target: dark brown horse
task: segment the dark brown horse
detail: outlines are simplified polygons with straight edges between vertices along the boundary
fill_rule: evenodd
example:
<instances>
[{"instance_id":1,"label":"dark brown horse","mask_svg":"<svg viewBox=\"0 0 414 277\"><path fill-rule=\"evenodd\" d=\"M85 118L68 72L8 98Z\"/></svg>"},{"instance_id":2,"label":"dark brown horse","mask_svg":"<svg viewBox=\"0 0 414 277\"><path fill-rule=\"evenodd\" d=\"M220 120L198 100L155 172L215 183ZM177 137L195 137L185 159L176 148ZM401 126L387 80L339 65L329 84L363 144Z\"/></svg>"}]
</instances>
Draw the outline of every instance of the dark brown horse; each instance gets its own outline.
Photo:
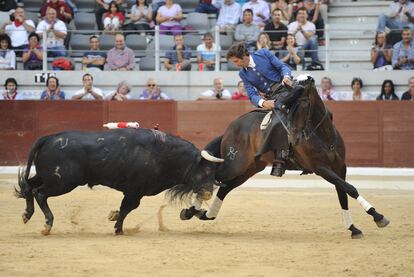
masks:
<instances>
[{"instance_id":1,"label":"dark brown horse","mask_svg":"<svg viewBox=\"0 0 414 277\"><path fill-rule=\"evenodd\" d=\"M346 182L345 146L341 136L333 124L331 114L325 107L317 92L313 79L308 76L299 76L297 83L304 87L303 92L293 103L289 108L287 124L279 122L277 132L285 132L285 138L289 140L291 147L287 168L293 170L303 170L304 172L317 174L335 186L341 207L346 228L351 231L351 238L362 238L362 232L354 226L349 212L347 195L357 200L368 214L372 216L378 227L386 227L390 222L375 210L358 192L355 187ZM216 172L216 179L223 183L219 189L213 203L207 211L201 209L201 201L196 199L191 208L182 210L180 217L184 220L187 220L195 216L202 220L213 220L217 216L224 199L231 190L239 186L255 174L261 171L274 160L274 152L267 152L257 160L256 154L263 141L264 133L259 127L266 113L261 111L254 111L243 115L231 123L223 135L210 142L205 149L209 151L214 155L225 159Z\"/></svg>"}]
</instances>

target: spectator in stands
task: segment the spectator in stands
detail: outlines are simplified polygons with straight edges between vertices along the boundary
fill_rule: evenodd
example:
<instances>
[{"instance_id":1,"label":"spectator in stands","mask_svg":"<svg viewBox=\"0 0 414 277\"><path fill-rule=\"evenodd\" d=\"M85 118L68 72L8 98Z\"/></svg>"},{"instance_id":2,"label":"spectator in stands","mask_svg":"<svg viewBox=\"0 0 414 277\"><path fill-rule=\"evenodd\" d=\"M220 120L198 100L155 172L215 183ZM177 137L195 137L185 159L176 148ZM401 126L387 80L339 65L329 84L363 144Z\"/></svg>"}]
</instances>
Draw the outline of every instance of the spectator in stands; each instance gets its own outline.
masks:
<instances>
[{"instance_id":1,"label":"spectator in stands","mask_svg":"<svg viewBox=\"0 0 414 277\"><path fill-rule=\"evenodd\" d=\"M241 6L242 6L250 0L235 0L235 2L239 4Z\"/></svg>"},{"instance_id":2,"label":"spectator in stands","mask_svg":"<svg viewBox=\"0 0 414 277\"><path fill-rule=\"evenodd\" d=\"M156 84L156 82L153 78L149 78L147 81L147 87L141 94L139 98L141 100L158 100L165 99L163 100L170 99L168 95L166 93L162 92L160 87Z\"/></svg>"},{"instance_id":3,"label":"spectator in stands","mask_svg":"<svg viewBox=\"0 0 414 277\"><path fill-rule=\"evenodd\" d=\"M15 53L11 48L11 42L10 37L6 34L1 34L0 37L0 70L14 70L16 67L16 57Z\"/></svg>"},{"instance_id":4,"label":"spectator in stands","mask_svg":"<svg viewBox=\"0 0 414 277\"><path fill-rule=\"evenodd\" d=\"M83 88L74 93L72 97L73 100L102 100L103 98L103 94L102 90L93 86L93 77L91 74L87 73L85 74L84 74L82 78L83 84Z\"/></svg>"},{"instance_id":5,"label":"spectator in stands","mask_svg":"<svg viewBox=\"0 0 414 277\"><path fill-rule=\"evenodd\" d=\"M158 22L160 30L160 34L167 34L171 32L173 36L176 35L181 34L182 28L180 22L183 18L182 9L179 4L174 4L172 0L166 0L166 3L158 9L156 20Z\"/></svg>"},{"instance_id":6,"label":"spectator in stands","mask_svg":"<svg viewBox=\"0 0 414 277\"><path fill-rule=\"evenodd\" d=\"M290 22L297 18L297 13L299 9L304 8L304 4L303 0L291 0L291 5L290 3L291 9L291 15Z\"/></svg>"},{"instance_id":7,"label":"spectator in stands","mask_svg":"<svg viewBox=\"0 0 414 277\"><path fill-rule=\"evenodd\" d=\"M390 29L402 29L405 27L410 27L412 30L414 26L414 4L408 0L399 0L390 4L389 8L387 13L384 13L379 16L379 20L377 28L377 32L384 32L386 26Z\"/></svg>"},{"instance_id":8,"label":"spectator in stands","mask_svg":"<svg viewBox=\"0 0 414 277\"><path fill-rule=\"evenodd\" d=\"M243 81L239 81L237 85L238 91L234 92L232 96L232 100L249 100L249 98L245 89Z\"/></svg>"},{"instance_id":9,"label":"spectator in stands","mask_svg":"<svg viewBox=\"0 0 414 277\"><path fill-rule=\"evenodd\" d=\"M301 64L303 58L302 51L301 53L299 46L298 48L295 41L295 37L291 34L288 34L285 47L280 50L278 56L281 61L285 63L291 67L291 69L295 70L297 69L297 65Z\"/></svg>"},{"instance_id":10,"label":"spectator in stands","mask_svg":"<svg viewBox=\"0 0 414 277\"><path fill-rule=\"evenodd\" d=\"M104 29L106 33L112 34L116 31L118 31L123 24L125 20L125 16L121 11L120 13L119 7L116 2L117 1L113 1L109 3L109 10L104 15L103 24L104 22Z\"/></svg>"},{"instance_id":11,"label":"spectator in stands","mask_svg":"<svg viewBox=\"0 0 414 277\"><path fill-rule=\"evenodd\" d=\"M408 91L404 92L402 95L401 100L414 100L414 76L409 78L408 87Z\"/></svg>"},{"instance_id":12,"label":"spectator in stands","mask_svg":"<svg viewBox=\"0 0 414 277\"><path fill-rule=\"evenodd\" d=\"M241 6L233 0L224 0L224 1L219 10L219 13L216 25L220 27L220 32L226 32L233 33L238 23L241 16Z\"/></svg>"},{"instance_id":13,"label":"spectator in stands","mask_svg":"<svg viewBox=\"0 0 414 277\"><path fill-rule=\"evenodd\" d=\"M268 34L264 32L262 32L261 34L260 32L258 39L256 43L256 49L259 50L263 48L269 49L270 51L271 46L271 42Z\"/></svg>"},{"instance_id":14,"label":"spectator in stands","mask_svg":"<svg viewBox=\"0 0 414 277\"><path fill-rule=\"evenodd\" d=\"M84 70L85 69L97 69L104 70L104 65L106 61L107 56L105 52L99 50L100 45L99 43L99 39L96 35L92 35L89 40L90 44L90 51L85 52L83 56L81 62Z\"/></svg>"},{"instance_id":15,"label":"spectator in stands","mask_svg":"<svg viewBox=\"0 0 414 277\"><path fill-rule=\"evenodd\" d=\"M232 97L230 91L224 88L224 83L222 78L219 77L214 79L214 88L201 93L198 99L199 100L230 100Z\"/></svg>"},{"instance_id":16,"label":"spectator in stands","mask_svg":"<svg viewBox=\"0 0 414 277\"><path fill-rule=\"evenodd\" d=\"M382 84L381 91L380 95L377 96L376 100L399 100L398 96L395 93L395 89L394 84L392 80L384 80Z\"/></svg>"},{"instance_id":17,"label":"spectator in stands","mask_svg":"<svg viewBox=\"0 0 414 277\"><path fill-rule=\"evenodd\" d=\"M2 95L3 97L4 98L0 100L22 100L24 99L21 94L18 93L17 90L18 85L16 79L14 78L7 78L4 84L5 88L5 90Z\"/></svg>"},{"instance_id":18,"label":"spectator in stands","mask_svg":"<svg viewBox=\"0 0 414 277\"><path fill-rule=\"evenodd\" d=\"M367 95L364 93L363 93L361 89L363 88L363 83L361 78L356 77L354 77L351 83L352 93L352 100L355 101L363 100L367 100Z\"/></svg>"},{"instance_id":19,"label":"spectator in stands","mask_svg":"<svg viewBox=\"0 0 414 277\"><path fill-rule=\"evenodd\" d=\"M270 10L272 14L276 9L280 10L281 14L280 17L280 21L285 25L289 24L292 14L292 5L288 3L291 1L281 0L274 0L272 4L270 6Z\"/></svg>"},{"instance_id":20,"label":"spectator in stands","mask_svg":"<svg viewBox=\"0 0 414 277\"><path fill-rule=\"evenodd\" d=\"M47 12L47 9L51 8L55 9L57 13L56 17L67 24L71 23L70 22L73 18L73 14L72 10L68 4L64 1L58 0L52 0L48 1L45 1L40 10L41 17L44 18Z\"/></svg>"},{"instance_id":21,"label":"spectator in stands","mask_svg":"<svg viewBox=\"0 0 414 277\"><path fill-rule=\"evenodd\" d=\"M138 31L142 34L140 35L145 35L145 30L150 30L153 16L152 15L152 10L150 6L148 6L147 0L136 0L134 5L132 6L131 11L129 17L131 21L129 24L124 27L124 30L129 31ZM126 33L126 35L130 34L131 33Z\"/></svg>"},{"instance_id":22,"label":"spectator in stands","mask_svg":"<svg viewBox=\"0 0 414 277\"><path fill-rule=\"evenodd\" d=\"M39 43L40 39L39 35L34 32L29 35L29 44L24 50L22 58L22 61L24 65L24 69L27 70L42 70L43 64L43 53L41 45Z\"/></svg>"},{"instance_id":23,"label":"spectator in stands","mask_svg":"<svg viewBox=\"0 0 414 277\"><path fill-rule=\"evenodd\" d=\"M402 40L394 45L393 49L392 62L394 69L409 70L414 69L414 43L412 39L412 30L407 27L402 32Z\"/></svg>"},{"instance_id":24,"label":"spectator in stands","mask_svg":"<svg viewBox=\"0 0 414 277\"><path fill-rule=\"evenodd\" d=\"M191 53L189 49L188 51L184 44L184 39L183 35L179 34L180 35L175 35L174 38L175 45L171 50L166 52L166 55L164 61L164 65L167 70L186 71L190 71L191 69Z\"/></svg>"},{"instance_id":25,"label":"spectator in stands","mask_svg":"<svg viewBox=\"0 0 414 277\"><path fill-rule=\"evenodd\" d=\"M103 15L107 12L109 11L109 4L113 1L111 0L96 0L96 9L95 11L96 23L99 30L103 30L104 29L103 20ZM115 1L119 8L120 7L121 7L124 1L122 0L115 0Z\"/></svg>"},{"instance_id":26,"label":"spectator in stands","mask_svg":"<svg viewBox=\"0 0 414 277\"><path fill-rule=\"evenodd\" d=\"M58 78L54 76L51 76L47 78L46 83L46 90L41 93L41 95L40 99L43 100L65 100L65 93L59 89L61 88L60 87Z\"/></svg>"},{"instance_id":27,"label":"spectator in stands","mask_svg":"<svg viewBox=\"0 0 414 277\"><path fill-rule=\"evenodd\" d=\"M385 32L377 32L375 37L375 41L371 50L371 61L373 64L374 69L381 70L387 70L391 69L392 70L391 62L392 56L392 46L386 43L386 36Z\"/></svg>"},{"instance_id":28,"label":"spectator in stands","mask_svg":"<svg viewBox=\"0 0 414 277\"><path fill-rule=\"evenodd\" d=\"M64 40L67 34L67 30L66 26L64 22L56 18L57 14L55 8L48 8L46 12L46 16L44 20L40 21L36 29L36 33L38 34L41 39L47 39L47 44L48 56L54 57L65 56L67 55L67 51L64 45ZM45 30L47 33L47 38L43 38L43 33Z\"/></svg>"},{"instance_id":29,"label":"spectator in stands","mask_svg":"<svg viewBox=\"0 0 414 277\"><path fill-rule=\"evenodd\" d=\"M28 43L28 35L35 30L35 25L32 20L26 18L25 12L22 7L17 7L13 15L10 15L10 20L5 21L1 26L1 30L8 34L11 40L12 49L16 50L16 55L20 57L22 56L22 50L27 47Z\"/></svg>"},{"instance_id":30,"label":"spectator in stands","mask_svg":"<svg viewBox=\"0 0 414 277\"><path fill-rule=\"evenodd\" d=\"M203 43L197 46L197 63L199 63L199 68L201 63L202 65L202 69L208 71L214 71L216 62L216 51L220 51L220 47L215 44L214 41L213 37L211 33L206 33L203 37Z\"/></svg>"},{"instance_id":31,"label":"spectator in stands","mask_svg":"<svg viewBox=\"0 0 414 277\"><path fill-rule=\"evenodd\" d=\"M321 87L319 91L319 95L322 100L325 101L333 101L338 100L337 96L334 90L333 89L333 85L331 79L328 77L323 77L321 80Z\"/></svg>"},{"instance_id":32,"label":"spectator in stands","mask_svg":"<svg viewBox=\"0 0 414 277\"><path fill-rule=\"evenodd\" d=\"M325 24L324 26L324 21L320 13L320 4L322 4L318 1L316 2L313 0L304 0L304 6L307 12L307 20L311 22L315 25L316 29L316 34L321 45L324 45L324 30Z\"/></svg>"},{"instance_id":33,"label":"spectator in stands","mask_svg":"<svg viewBox=\"0 0 414 277\"><path fill-rule=\"evenodd\" d=\"M105 100L121 101L125 101L131 99L130 94L131 88L129 84L125 81L123 81L119 83L116 90L105 97Z\"/></svg>"},{"instance_id":34,"label":"spectator in stands","mask_svg":"<svg viewBox=\"0 0 414 277\"><path fill-rule=\"evenodd\" d=\"M293 22L288 25L288 33L294 34L296 41L297 45L301 47L304 50L309 50L313 64L319 64L318 51L318 44L317 39L315 35L315 25L307 20L307 13L305 8L300 8L297 13L296 21Z\"/></svg>"},{"instance_id":35,"label":"spectator in stands","mask_svg":"<svg viewBox=\"0 0 414 277\"><path fill-rule=\"evenodd\" d=\"M134 52L129 48L125 44L125 37L121 34L117 34L115 37L115 47L109 50L107 56L107 63L110 70L117 71L126 71L133 70L135 66L135 59Z\"/></svg>"},{"instance_id":36,"label":"spectator in stands","mask_svg":"<svg viewBox=\"0 0 414 277\"><path fill-rule=\"evenodd\" d=\"M249 50L250 51L254 50L256 46L256 42L258 38L260 33L260 29L258 25L254 24L252 20L253 18L253 12L251 9L247 9L243 11L243 23L238 25L237 25L234 38L235 38L235 40L240 42L242 41L246 43Z\"/></svg>"},{"instance_id":37,"label":"spectator in stands","mask_svg":"<svg viewBox=\"0 0 414 277\"><path fill-rule=\"evenodd\" d=\"M262 0L250 0L249 2L245 3L242 7L243 14L245 10L249 9L252 11L253 17L253 23L259 26L260 27L264 27L266 23L266 22L269 18L270 14L269 8L269 4L266 2ZM244 18L244 13L243 16Z\"/></svg>"},{"instance_id":38,"label":"spectator in stands","mask_svg":"<svg viewBox=\"0 0 414 277\"><path fill-rule=\"evenodd\" d=\"M269 35L271 42L272 46L271 49L274 50L281 50L283 46L284 47L287 35L287 26L285 25L281 22L282 16L282 11L279 9L274 9L272 13L271 21L264 26L264 31Z\"/></svg>"},{"instance_id":39,"label":"spectator in stands","mask_svg":"<svg viewBox=\"0 0 414 277\"><path fill-rule=\"evenodd\" d=\"M16 9L17 5L15 0L3 0L1 1L0 2L0 11L4 12L8 12L13 9Z\"/></svg>"},{"instance_id":40,"label":"spectator in stands","mask_svg":"<svg viewBox=\"0 0 414 277\"><path fill-rule=\"evenodd\" d=\"M195 10L195 12L201 13L212 14L216 14L218 13L218 9L213 3L217 1L209 0L199 0L199 3Z\"/></svg>"},{"instance_id":41,"label":"spectator in stands","mask_svg":"<svg viewBox=\"0 0 414 277\"><path fill-rule=\"evenodd\" d=\"M163 0L153 0L151 5L152 11L152 18L155 19L157 15L158 11L158 10L161 6L165 5L165 1Z\"/></svg>"}]
</instances>

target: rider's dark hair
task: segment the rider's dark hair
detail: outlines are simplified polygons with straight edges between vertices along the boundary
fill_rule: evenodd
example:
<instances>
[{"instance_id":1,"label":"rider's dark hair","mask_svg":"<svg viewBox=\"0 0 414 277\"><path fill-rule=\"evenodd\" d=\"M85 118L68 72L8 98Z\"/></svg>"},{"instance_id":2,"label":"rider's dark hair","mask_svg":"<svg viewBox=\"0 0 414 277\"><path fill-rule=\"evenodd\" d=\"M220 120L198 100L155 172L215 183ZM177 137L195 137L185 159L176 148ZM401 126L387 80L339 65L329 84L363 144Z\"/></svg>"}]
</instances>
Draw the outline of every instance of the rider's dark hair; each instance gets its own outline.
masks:
<instances>
[{"instance_id":1,"label":"rider's dark hair","mask_svg":"<svg viewBox=\"0 0 414 277\"><path fill-rule=\"evenodd\" d=\"M249 56L249 52L245 44L246 43L240 42L242 43L237 43L232 45L229 49L227 53L226 58L228 60L233 57L235 57L241 59L245 56Z\"/></svg>"}]
</instances>

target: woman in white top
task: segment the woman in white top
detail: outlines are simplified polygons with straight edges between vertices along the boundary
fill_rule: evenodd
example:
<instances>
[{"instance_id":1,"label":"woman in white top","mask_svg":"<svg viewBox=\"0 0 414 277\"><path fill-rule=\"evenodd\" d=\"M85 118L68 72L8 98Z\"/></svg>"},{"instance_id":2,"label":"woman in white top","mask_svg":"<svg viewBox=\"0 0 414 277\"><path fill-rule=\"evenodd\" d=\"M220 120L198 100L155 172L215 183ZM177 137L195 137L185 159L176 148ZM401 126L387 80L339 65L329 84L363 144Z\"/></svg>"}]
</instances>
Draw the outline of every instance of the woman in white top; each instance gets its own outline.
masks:
<instances>
[{"instance_id":1,"label":"woman in white top","mask_svg":"<svg viewBox=\"0 0 414 277\"><path fill-rule=\"evenodd\" d=\"M125 26L124 30L129 31L142 31L144 32L139 32L143 35L145 35L145 31L150 30L151 26L150 25L152 22L152 8L148 5L147 0L136 0L134 5L132 6L130 15L129 16L129 17L131 21L132 22ZM125 34L128 35L128 33Z\"/></svg>"},{"instance_id":2,"label":"woman in white top","mask_svg":"<svg viewBox=\"0 0 414 277\"><path fill-rule=\"evenodd\" d=\"M182 28L180 22L183 16L182 13L182 7L178 4L174 4L172 0L166 0L166 3L158 9L156 20L160 27L160 34L166 34L170 32L175 36L176 35L181 34Z\"/></svg>"},{"instance_id":3,"label":"woman in white top","mask_svg":"<svg viewBox=\"0 0 414 277\"><path fill-rule=\"evenodd\" d=\"M352 80L351 84L352 90L352 100L355 101L363 100L367 100L367 95L364 93L363 93L361 89L363 88L363 83L361 78L356 77Z\"/></svg>"},{"instance_id":4,"label":"woman in white top","mask_svg":"<svg viewBox=\"0 0 414 277\"><path fill-rule=\"evenodd\" d=\"M129 94L131 90L130 85L125 81L123 81L119 83L117 89L113 92L109 94L105 97L105 100L124 101L131 99Z\"/></svg>"},{"instance_id":5,"label":"woman in white top","mask_svg":"<svg viewBox=\"0 0 414 277\"><path fill-rule=\"evenodd\" d=\"M0 36L0 70L14 70L16 65L16 57L15 53L11 48L11 42L10 38L7 34L3 34L1 35Z\"/></svg>"},{"instance_id":6,"label":"woman in white top","mask_svg":"<svg viewBox=\"0 0 414 277\"><path fill-rule=\"evenodd\" d=\"M17 81L13 78L7 78L4 85L5 87L5 91L2 95L3 99L1 100L22 100L24 99L21 94L20 95L17 91L18 84L17 86Z\"/></svg>"}]
</instances>

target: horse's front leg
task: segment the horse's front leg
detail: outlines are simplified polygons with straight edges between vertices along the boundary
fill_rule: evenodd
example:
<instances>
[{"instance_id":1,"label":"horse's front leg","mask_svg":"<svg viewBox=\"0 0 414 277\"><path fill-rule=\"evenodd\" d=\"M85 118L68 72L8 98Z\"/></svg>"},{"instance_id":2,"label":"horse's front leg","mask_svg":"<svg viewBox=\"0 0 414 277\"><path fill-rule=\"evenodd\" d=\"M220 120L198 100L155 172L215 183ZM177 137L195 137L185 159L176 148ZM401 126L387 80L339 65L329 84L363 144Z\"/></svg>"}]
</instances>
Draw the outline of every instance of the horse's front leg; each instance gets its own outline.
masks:
<instances>
[{"instance_id":1,"label":"horse's front leg","mask_svg":"<svg viewBox=\"0 0 414 277\"><path fill-rule=\"evenodd\" d=\"M320 167L315 169L315 173L336 186L341 190L353 198L357 200L359 204L363 207L366 212L373 217L374 220L378 227L385 227L389 224L389 220L388 220L381 214L376 211L374 207L359 194L356 188L337 175L334 171L329 168L325 167Z\"/></svg>"}]
</instances>

